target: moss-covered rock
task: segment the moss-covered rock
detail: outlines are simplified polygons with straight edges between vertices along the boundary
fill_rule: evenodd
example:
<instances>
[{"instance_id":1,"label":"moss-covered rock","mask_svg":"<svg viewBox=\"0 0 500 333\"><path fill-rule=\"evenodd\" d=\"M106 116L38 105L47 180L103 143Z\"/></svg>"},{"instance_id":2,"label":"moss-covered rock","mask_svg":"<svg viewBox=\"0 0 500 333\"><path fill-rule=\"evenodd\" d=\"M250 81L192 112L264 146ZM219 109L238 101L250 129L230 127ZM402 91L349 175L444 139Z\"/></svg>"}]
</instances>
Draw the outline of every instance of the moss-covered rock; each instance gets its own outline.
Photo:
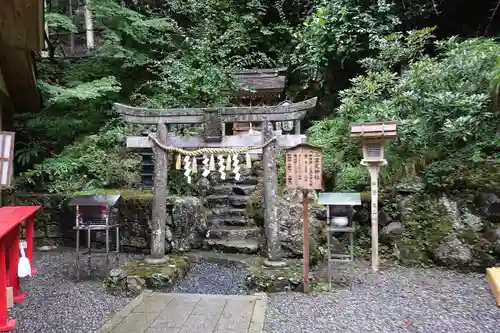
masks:
<instances>
[{"instance_id":1,"label":"moss-covered rock","mask_svg":"<svg viewBox=\"0 0 500 333\"><path fill-rule=\"evenodd\" d=\"M207 211L200 200L200 199L193 197L177 197L173 199L171 214L171 220L167 227L170 227L172 232L172 239L168 239L168 234L166 240L171 242L173 250L177 252L182 252L203 247L202 246L202 242L207 226Z\"/></svg>"},{"instance_id":2,"label":"moss-covered rock","mask_svg":"<svg viewBox=\"0 0 500 333\"><path fill-rule=\"evenodd\" d=\"M396 247L396 254L399 261L404 264L421 265L427 265L432 263L432 261L446 237L453 229L453 221L448 214L444 206L437 200L424 195L415 195L400 201L401 217L403 230L399 239L393 240Z\"/></svg>"},{"instance_id":3,"label":"moss-covered rock","mask_svg":"<svg viewBox=\"0 0 500 333\"><path fill-rule=\"evenodd\" d=\"M265 223L264 218L264 211L263 190L263 186L260 182L254 191L250 196L246 206L246 212L247 216L255 221L256 225L263 228Z\"/></svg>"},{"instance_id":4,"label":"moss-covered rock","mask_svg":"<svg viewBox=\"0 0 500 333\"><path fill-rule=\"evenodd\" d=\"M282 196L278 198L277 207L280 220L280 230L281 244L285 258L301 258L303 251L303 212L302 197L295 191L283 191ZM324 258L326 238L325 230L326 224L326 212L323 206L318 205L311 203L309 211L309 251L311 264L315 264ZM262 185L259 185L258 189L253 193L247 205L247 215L255 220L259 226L264 226L264 205L262 191ZM311 194L309 199L314 200L315 195ZM318 219L323 217L323 220Z\"/></svg>"},{"instance_id":5,"label":"moss-covered rock","mask_svg":"<svg viewBox=\"0 0 500 333\"><path fill-rule=\"evenodd\" d=\"M288 266L281 268L270 268L265 266L262 260L248 265L249 275L247 279L247 286L249 289L261 292L273 293L287 291L295 291L299 292L303 290L303 273L302 264L290 262ZM319 281L311 271L309 274L309 283L312 289Z\"/></svg>"},{"instance_id":6,"label":"moss-covered rock","mask_svg":"<svg viewBox=\"0 0 500 333\"><path fill-rule=\"evenodd\" d=\"M123 292L133 294L140 292L143 286L155 290L167 290L172 286L175 281L184 277L189 269L189 262L187 257L171 255L168 262L163 264L149 264L142 260L132 259L125 262L119 269L115 269L110 272L109 277L105 279L104 283L109 293L117 294Z\"/></svg>"},{"instance_id":7,"label":"moss-covered rock","mask_svg":"<svg viewBox=\"0 0 500 333\"><path fill-rule=\"evenodd\" d=\"M500 228L497 224L497 210L496 206L499 201L495 194L489 193L474 194L470 192L456 193L455 196L442 194L432 195L424 192L421 186L405 186L399 193L397 185L393 196L386 199L385 206L390 205L391 218L395 221L382 229L381 242L387 247L393 250L389 253L394 255L400 263L408 265L429 265L436 264L451 268L456 268L462 270L479 270L498 264L500 260ZM389 226L397 232L391 232L391 237L387 237Z\"/></svg>"}]
</instances>

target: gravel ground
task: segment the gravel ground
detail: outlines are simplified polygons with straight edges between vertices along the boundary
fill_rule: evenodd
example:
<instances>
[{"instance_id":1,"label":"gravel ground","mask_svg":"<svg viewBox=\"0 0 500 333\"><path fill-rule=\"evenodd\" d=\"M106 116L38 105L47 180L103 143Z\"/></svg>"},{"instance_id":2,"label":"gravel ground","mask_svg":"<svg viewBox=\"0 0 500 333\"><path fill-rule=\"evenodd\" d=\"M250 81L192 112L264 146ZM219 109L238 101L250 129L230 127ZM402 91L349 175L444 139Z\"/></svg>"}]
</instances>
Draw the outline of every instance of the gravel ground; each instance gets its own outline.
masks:
<instances>
[{"instance_id":1,"label":"gravel ground","mask_svg":"<svg viewBox=\"0 0 500 333\"><path fill-rule=\"evenodd\" d=\"M487 285L484 274L462 274L450 271L432 269L390 268L375 275L369 272L369 268L365 267L354 271L357 281L346 288L337 287L330 293L317 296L298 294L275 294L270 296L266 314L265 333L318 333L330 332L355 333L366 332L389 333L406 332L433 333L449 332L458 333L500 333L500 310L496 306Z\"/></svg>"},{"instance_id":2,"label":"gravel ground","mask_svg":"<svg viewBox=\"0 0 500 333\"><path fill-rule=\"evenodd\" d=\"M100 281L84 280L84 272L81 276L82 280L77 283L73 275L74 259L74 250L64 249L54 251L37 253L35 259L35 266L38 270L38 274L21 282L21 288L29 294L23 303L16 305L14 309L14 315L17 320L16 333L86 333L94 332L106 322L112 314L128 304L130 299L123 297L116 297L106 294ZM103 267L104 257L95 257L92 264L94 268ZM121 255L121 259L126 257Z\"/></svg>"},{"instance_id":3,"label":"gravel ground","mask_svg":"<svg viewBox=\"0 0 500 333\"><path fill-rule=\"evenodd\" d=\"M173 287L172 292L181 293L211 294L228 295L243 295L247 294L245 287L245 281L248 274L246 270L236 267L231 267L210 263L195 263L197 264L192 264L187 276Z\"/></svg>"},{"instance_id":4,"label":"gravel ground","mask_svg":"<svg viewBox=\"0 0 500 333\"><path fill-rule=\"evenodd\" d=\"M449 332L458 333L500 333L500 311L494 303L483 274L464 274L436 269L387 268L373 275L366 264L360 264L350 273L357 277L351 287L337 287L330 293L315 295L287 293L269 295L264 333L324 333L328 332L355 333L365 332L390 333L406 332L433 333ZM100 282L87 279L76 284L73 274L74 251L62 250L36 254L35 264L39 271L38 275L22 282L22 289L30 293L25 301L13 310L18 322L15 333L90 333L101 327L114 314L131 301L125 297L116 297L106 294ZM189 274L173 287L172 292L218 294L247 294L244 285L247 272L240 268L207 263L192 264ZM93 259L93 268L102 267L103 257ZM120 255L121 261L129 256Z\"/></svg>"}]
</instances>

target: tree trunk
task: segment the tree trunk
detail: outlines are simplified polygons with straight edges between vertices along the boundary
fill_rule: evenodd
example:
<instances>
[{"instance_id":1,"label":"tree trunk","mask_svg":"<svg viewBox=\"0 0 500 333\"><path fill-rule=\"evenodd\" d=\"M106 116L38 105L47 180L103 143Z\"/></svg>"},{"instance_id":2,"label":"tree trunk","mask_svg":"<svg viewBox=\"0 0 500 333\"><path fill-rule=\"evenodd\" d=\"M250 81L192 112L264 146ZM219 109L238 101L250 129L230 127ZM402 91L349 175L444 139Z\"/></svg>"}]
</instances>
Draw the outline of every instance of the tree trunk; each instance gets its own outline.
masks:
<instances>
[{"instance_id":1,"label":"tree trunk","mask_svg":"<svg viewBox=\"0 0 500 333\"><path fill-rule=\"evenodd\" d=\"M75 44L75 40L73 31L70 31L70 54L72 57L74 54ZM74 24L74 17L72 0L68 0L68 15L70 18L72 23Z\"/></svg>"},{"instance_id":2,"label":"tree trunk","mask_svg":"<svg viewBox=\"0 0 500 333\"><path fill-rule=\"evenodd\" d=\"M86 0L86 1L83 7L86 35L87 50L90 52L94 47L94 34L92 16L89 5L90 5L90 0Z\"/></svg>"}]
</instances>

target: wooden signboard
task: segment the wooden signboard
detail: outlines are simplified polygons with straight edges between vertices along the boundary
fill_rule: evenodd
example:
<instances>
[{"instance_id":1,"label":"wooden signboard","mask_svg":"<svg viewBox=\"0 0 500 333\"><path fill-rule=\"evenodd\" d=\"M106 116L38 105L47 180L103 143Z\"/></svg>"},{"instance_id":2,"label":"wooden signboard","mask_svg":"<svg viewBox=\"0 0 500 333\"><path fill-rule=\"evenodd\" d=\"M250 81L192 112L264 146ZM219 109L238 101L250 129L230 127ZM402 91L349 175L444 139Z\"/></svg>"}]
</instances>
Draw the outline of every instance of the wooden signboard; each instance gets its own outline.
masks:
<instances>
[{"instance_id":1,"label":"wooden signboard","mask_svg":"<svg viewBox=\"0 0 500 333\"><path fill-rule=\"evenodd\" d=\"M9 188L12 179L13 163L13 156L14 142L15 132L7 132L3 131L5 132L0 132L0 189Z\"/></svg>"},{"instance_id":2,"label":"wooden signboard","mask_svg":"<svg viewBox=\"0 0 500 333\"><path fill-rule=\"evenodd\" d=\"M308 197L308 190L322 189L322 176L323 152L321 148L302 143L285 151L285 169L286 187L293 188L302 190L303 216L303 291L308 294L309 291L309 220Z\"/></svg>"},{"instance_id":3,"label":"wooden signboard","mask_svg":"<svg viewBox=\"0 0 500 333\"><path fill-rule=\"evenodd\" d=\"M285 167L286 187L290 188L305 189L322 189L323 185L322 183L323 155L322 148L306 144L300 144L285 151Z\"/></svg>"}]
</instances>

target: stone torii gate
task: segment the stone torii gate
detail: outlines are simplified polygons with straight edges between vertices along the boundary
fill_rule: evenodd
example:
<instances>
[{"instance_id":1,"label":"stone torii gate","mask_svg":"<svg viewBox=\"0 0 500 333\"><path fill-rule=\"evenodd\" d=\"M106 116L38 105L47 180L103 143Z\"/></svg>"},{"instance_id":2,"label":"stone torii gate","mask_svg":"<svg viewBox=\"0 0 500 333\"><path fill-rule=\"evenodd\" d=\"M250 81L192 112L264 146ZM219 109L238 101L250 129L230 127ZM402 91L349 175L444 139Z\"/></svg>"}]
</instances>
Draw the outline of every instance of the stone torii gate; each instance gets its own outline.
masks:
<instances>
[{"instance_id":1,"label":"stone torii gate","mask_svg":"<svg viewBox=\"0 0 500 333\"><path fill-rule=\"evenodd\" d=\"M260 145L272 141L261 149L248 152L254 154L262 153L264 168L264 210L267 263L274 266L283 265L279 235L280 225L277 213L277 168L276 163L277 149L286 149L306 141L306 136L298 134L290 135L282 135L280 131L274 131L273 122L293 121L297 123L306 116L307 111L315 107L316 103L316 97L305 101L286 105L272 106L209 108L191 108L159 109L140 108L114 103L114 109L128 122L138 124L157 124L156 140L164 146L186 149L215 148L241 148ZM154 180L153 193L151 255L146 260L151 263L161 263L166 261L165 250L165 236L163 232L166 223L167 185L168 166L167 151L160 147L148 137L127 137L127 148L152 148L154 155ZM248 123L255 122L261 124L261 136L255 135L238 135L224 136L226 123ZM168 124L204 124L204 135L198 136L168 136Z\"/></svg>"}]
</instances>

